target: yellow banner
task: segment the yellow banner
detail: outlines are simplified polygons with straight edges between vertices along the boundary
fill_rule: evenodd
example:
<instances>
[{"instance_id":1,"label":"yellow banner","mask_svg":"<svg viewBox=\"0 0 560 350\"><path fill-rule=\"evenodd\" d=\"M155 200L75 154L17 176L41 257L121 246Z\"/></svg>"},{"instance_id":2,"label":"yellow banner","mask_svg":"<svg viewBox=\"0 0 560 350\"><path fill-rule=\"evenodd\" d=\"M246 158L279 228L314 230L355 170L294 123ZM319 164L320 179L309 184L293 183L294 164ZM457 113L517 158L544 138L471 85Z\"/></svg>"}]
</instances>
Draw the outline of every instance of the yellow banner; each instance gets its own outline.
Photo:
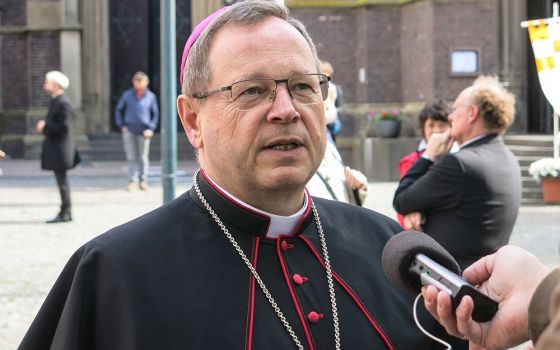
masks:
<instances>
[{"instance_id":1,"label":"yellow banner","mask_svg":"<svg viewBox=\"0 0 560 350\"><path fill-rule=\"evenodd\" d=\"M542 20L538 20L540 21L531 21L528 27L529 34L531 43L541 40L548 40L549 38L548 29L548 25Z\"/></svg>"},{"instance_id":2,"label":"yellow banner","mask_svg":"<svg viewBox=\"0 0 560 350\"><path fill-rule=\"evenodd\" d=\"M537 72L541 72L542 70L549 69L554 69L555 67L554 57L550 56L551 57L541 58L536 58L535 60L537 68Z\"/></svg>"},{"instance_id":3,"label":"yellow banner","mask_svg":"<svg viewBox=\"0 0 560 350\"><path fill-rule=\"evenodd\" d=\"M527 26L535 59L536 68L538 73L539 81L543 92L546 98L552 105L556 111L560 111L560 20L553 18L528 21Z\"/></svg>"}]
</instances>

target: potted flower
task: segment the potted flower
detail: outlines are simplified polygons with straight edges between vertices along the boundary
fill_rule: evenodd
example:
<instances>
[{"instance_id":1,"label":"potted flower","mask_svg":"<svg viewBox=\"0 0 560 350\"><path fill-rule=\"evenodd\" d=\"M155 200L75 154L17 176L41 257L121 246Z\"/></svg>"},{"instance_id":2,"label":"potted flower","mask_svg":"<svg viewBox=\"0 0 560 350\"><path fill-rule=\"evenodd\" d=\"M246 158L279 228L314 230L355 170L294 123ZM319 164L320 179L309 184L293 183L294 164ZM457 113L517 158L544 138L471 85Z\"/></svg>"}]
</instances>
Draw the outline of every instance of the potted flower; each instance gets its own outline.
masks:
<instances>
[{"instance_id":1,"label":"potted flower","mask_svg":"<svg viewBox=\"0 0 560 350\"><path fill-rule=\"evenodd\" d=\"M560 202L560 158L543 158L530 164L529 172L537 182L541 182L543 193L543 198L546 203Z\"/></svg>"},{"instance_id":2,"label":"potted flower","mask_svg":"<svg viewBox=\"0 0 560 350\"><path fill-rule=\"evenodd\" d=\"M367 116L369 128L368 129L368 136L372 136L384 138L395 138L399 135L401 127L401 114L400 110L392 110L388 111L375 111L369 112Z\"/></svg>"}]
</instances>

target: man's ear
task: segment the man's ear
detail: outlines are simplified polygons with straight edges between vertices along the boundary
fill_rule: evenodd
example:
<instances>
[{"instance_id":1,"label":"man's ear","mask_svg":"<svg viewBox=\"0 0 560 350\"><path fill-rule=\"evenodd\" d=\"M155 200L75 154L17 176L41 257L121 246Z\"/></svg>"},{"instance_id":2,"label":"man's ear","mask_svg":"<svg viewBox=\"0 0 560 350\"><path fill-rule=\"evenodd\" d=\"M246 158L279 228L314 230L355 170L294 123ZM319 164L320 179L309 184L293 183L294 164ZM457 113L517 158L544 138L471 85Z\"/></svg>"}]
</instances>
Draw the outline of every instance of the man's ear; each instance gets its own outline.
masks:
<instances>
[{"instance_id":1,"label":"man's ear","mask_svg":"<svg viewBox=\"0 0 560 350\"><path fill-rule=\"evenodd\" d=\"M469 111L468 122L471 123L471 124L476 122L477 121L480 110L480 109L477 105L473 104L472 104L469 109Z\"/></svg>"},{"instance_id":2,"label":"man's ear","mask_svg":"<svg viewBox=\"0 0 560 350\"><path fill-rule=\"evenodd\" d=\"M177 108L180 119L186 134L191 144L197 149L203 147L203 142L201 132L199 112L200 106L194 100L194 98L186 96L182 94L177 97Z\"/></svg>"}]
</instances>

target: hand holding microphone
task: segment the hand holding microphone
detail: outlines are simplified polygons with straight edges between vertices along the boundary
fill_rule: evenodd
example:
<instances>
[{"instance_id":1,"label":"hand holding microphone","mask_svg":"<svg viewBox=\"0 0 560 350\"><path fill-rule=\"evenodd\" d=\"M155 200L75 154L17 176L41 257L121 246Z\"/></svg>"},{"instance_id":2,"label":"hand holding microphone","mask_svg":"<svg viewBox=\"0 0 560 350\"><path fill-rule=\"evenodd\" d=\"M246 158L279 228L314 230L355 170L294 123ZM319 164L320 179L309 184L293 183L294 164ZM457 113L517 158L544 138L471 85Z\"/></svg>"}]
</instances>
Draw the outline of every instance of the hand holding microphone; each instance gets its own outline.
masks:
<instances>
[{"instance_id":1,"label":"hand holding microphone","mask_svg":"<svg viewBox=\"0 0 560 350\"><path fill-rule=\"evenodd\" d=\"M405 231L392 237L386 244L383 251L382 262L384 273L393 284L416 294L420 292L422 285L431 285L450 296L452 302L450 306L457 307L463 296L468 295L476 302L472 312L473 318L479 322L485 322L491 319L498 307L497 303L480 292L476 288L460 277L460 268L455 260L442 246L429 236L421 232Z\"/></svg>"},{"instance_id":2,"label":"hand holding microphone","mask_svg":"<svg viewBox=\"0 0 560 350\"><path fill-rule=\"evenodd\" d=\"M535 256L520 248L512 246L504 246L494 254L484 257L465 270L463 274L464 278L477 287L462 284L459 267L449 253L428 235L418 232L406 231L393 236L387 243L383 252L382 262L384 271L388 279L397 286L416 293L422 288L426 308L446 329L449 334L470 340L470 350L483 349L505 349L519 344L529 339L528 320L528 306L537 287L550 271ZM533 338L538 337L543 329L533 329ZM428 275L426 268L432 266L437 270L435 274L432 269ZM466 290L466 293L452 292Z\"/></svg>"},{"instance_id":3,"label":"hand holding microphone","mask_svg":"<svg viewBox=\"0 0 560 350\"><path fill-rule=\"evenodd\" d=\"M463 276L472 283L478 285L479 290L499 303L499 310L490 322L480 323L474 322L471 316L473 309L473 300L468 296L463 299L453 314L449 296L433 287L429 286L423 289L426 308L446 329L449 334L469 339L472 343L477 344L487 349L505 349L519 344L529 339L528 326L528 306L535 289L548 273L549 269L538 261L535 256L520 248L512 246L504 246L494 254L482 258L464 271ZM470 349L478 349L472 345Z\"/></svg>"}]
</instances>

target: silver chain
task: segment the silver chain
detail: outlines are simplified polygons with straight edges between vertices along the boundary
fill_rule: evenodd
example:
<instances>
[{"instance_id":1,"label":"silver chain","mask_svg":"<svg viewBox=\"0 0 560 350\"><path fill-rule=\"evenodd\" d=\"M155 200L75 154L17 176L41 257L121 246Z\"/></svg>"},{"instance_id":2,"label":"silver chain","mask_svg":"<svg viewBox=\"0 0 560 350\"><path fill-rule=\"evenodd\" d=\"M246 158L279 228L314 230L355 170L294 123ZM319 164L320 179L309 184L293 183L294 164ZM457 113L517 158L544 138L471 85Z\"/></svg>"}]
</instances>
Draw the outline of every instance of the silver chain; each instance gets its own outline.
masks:
<instances>
[{"instance_id":1,"label":"silver chain","mask_svg":"<svg viewBox=\"0 0 560 350\"><path fill-rule=\"evenodd\" d=\"M326 244L326 242L321 223L317 210L311 198L310 199L313 212L315 219L316 224L319 234L323 255L328 284L329 293L330 297L333 320L335 340L335 349L339 350L341 349L340 340L339 322L338 317L337 306L331 267L330 260Z\"/></svg>"},{"instance_id":2,"label":"silver chain","mask_svg":"<svg viewBox=\"0 0 560 350\"><path fill-rule=\"evenodd\" d=\"M303 350L304 348L289 323L265 285L258 273L235 239L204 197L198 185L197 177L200 170L197 170L193 177L193 186L199 198L209 213L229 240L244 262L250 271L286 329L299 349ZM338 316L334 286L330 262L325 239L322 227L317 210L312 200L310 199L312 208L320 239L324 260L333 317L334 330L336 350L340 350L340 336Z\"/></svg>"}]
</instances>

